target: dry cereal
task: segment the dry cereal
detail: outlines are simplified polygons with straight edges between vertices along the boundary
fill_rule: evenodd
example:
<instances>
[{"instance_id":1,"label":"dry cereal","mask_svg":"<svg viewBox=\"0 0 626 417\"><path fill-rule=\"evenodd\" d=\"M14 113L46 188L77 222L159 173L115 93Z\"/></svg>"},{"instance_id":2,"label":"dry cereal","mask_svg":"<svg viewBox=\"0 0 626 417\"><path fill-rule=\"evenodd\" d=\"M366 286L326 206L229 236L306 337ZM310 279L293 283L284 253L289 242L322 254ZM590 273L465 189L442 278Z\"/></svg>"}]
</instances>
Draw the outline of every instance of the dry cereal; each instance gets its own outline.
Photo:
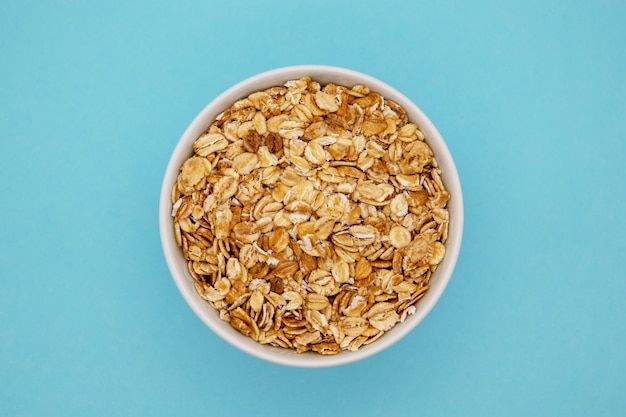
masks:
<instances>
[{"instance_id":1,"label":"dry cereal","mask_svg":"<svg viewBox=\"0 0 626 417\"><path fill-rule=\"evenodd\" d=\"M193 155L182 164L172 195L172 212L177 243L187 260L198 294L219 311L220 318L242 333L263 344L326 355L355 350L374 341L416 311L416 303L428 291L431 275L443 260L450 216L446 205L450 196L445 188L435 156L418 125L409 121L403 107L362 85L348 87L332 84L322 85L307 76L245 97L223 111L193 145Z\"/></svg>"}]
</instances>

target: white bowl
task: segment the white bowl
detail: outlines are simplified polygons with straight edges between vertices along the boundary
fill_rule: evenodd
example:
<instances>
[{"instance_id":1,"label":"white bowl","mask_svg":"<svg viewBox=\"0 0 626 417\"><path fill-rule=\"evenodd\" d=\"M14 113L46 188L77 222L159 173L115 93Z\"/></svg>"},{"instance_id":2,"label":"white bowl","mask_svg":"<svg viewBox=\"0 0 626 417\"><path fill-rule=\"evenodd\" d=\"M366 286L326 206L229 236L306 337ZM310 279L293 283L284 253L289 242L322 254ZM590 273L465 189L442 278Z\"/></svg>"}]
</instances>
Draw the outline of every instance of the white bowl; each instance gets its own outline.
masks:
<instances>
[{"instance_id":1,"label":"white bowl","mask_svg":"<svg viewBox=\"0 0 626 417\"><path fill-rule=\"evenodd\" d=\"M198 317L212 330L227 342L248 354L267 361L283 365L308 368L329 367L351 363L371 356L382 351L400 340L417 326L431 310L439 299L447 285L453 272L460 250L463 228L463 204L461 186L453 159L442 137L430 120L411 100L390 86L370 76L351 70L330 66L305 65L279 68L256 75L237 84L222 93L205 107L195 118L183 134L175 148L166 169L160 197L159 222L162 245L167 264L178 288L186 301ZM312 352L298 354L294 351L260 344L234 329L226 322L219 319L217 311L198 295L194 287L194 280L189 273L181 250L176 244L172 216L171 191L183 162L192 155L192 144L208 127L222 111L239 99L246 97L252 92L283 84L289 80L307 75L324 85L329 82L350 87L358 84L362 84L403 106L407 113L410 121L418 124L435 154L442 172L442 179L451 196L448 205L450 216L449 232L444 259L430 279L430 288L417 304L417 312L398 324L378 340L353 352L342 352L336 355L325 356Z\"/></svg>"}]
</instances>

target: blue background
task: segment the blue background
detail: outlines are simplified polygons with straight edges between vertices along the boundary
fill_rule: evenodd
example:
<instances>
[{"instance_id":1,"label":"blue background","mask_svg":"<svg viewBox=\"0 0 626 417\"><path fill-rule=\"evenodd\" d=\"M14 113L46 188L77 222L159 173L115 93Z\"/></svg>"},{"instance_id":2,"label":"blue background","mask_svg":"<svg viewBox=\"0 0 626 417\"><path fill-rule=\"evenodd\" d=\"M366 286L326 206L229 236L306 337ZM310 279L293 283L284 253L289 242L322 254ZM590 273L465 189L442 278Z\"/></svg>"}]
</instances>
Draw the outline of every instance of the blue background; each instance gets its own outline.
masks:
<instances>
[{"instance_id":1,"label":"blue background","mask_svg":"<svg viewBox=\"0 0 626 417\"><path fill-rule=\"evenodd\" d=\"M626 122L626 3L614 1L376 1L257 2L225 1L64 1L4 1L0 5L0 210L0 416L63 416L270 415L290 412L300 415L626 416L626 269L624 262L626 219ZM164 262L158 234L157 207L162 178L170 154L184 129L208 102L231 85L254 74L281 66L310 63L343 66L376 76L411 97L438 126L456 160L464 189L466 222L463 247L455 273L440 303L417 329L389 350L359 363L332 369L302 370L273 365L245 355L219 339L195 317L178 292Z\"/></svg>"}]
</instances>

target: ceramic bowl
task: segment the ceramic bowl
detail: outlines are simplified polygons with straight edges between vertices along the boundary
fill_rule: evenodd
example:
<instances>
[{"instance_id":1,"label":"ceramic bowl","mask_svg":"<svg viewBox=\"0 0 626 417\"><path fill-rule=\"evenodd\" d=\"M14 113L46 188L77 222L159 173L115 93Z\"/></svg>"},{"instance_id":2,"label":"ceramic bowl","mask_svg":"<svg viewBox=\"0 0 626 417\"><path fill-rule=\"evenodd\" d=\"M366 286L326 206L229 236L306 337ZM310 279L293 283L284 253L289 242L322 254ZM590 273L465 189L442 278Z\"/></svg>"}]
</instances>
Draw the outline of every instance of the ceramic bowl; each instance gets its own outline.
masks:
<instances>
[{"instance_id":1,"label":"ceramic bowl","mask_svg":"<svg viewBox=\"0 0 626 417\"><path fill-rule=\"evenodd\" d=\"M159 215L160 234L165 258L172 276L183 297L194 312L210 329L227 342L246 353L266 361L289 366L309 368L336 366L355 362L379 353L400 340L415 328L428 315L440 298L452 275L460 251L463 229L463 202L460 182L454 161L444 140L434 125L417 105L400 92L383 82L366 74L343 68L314 65L305 65L279 68L253 76L233 86L211 101L195 118L183 133L170 158L163 181L160 200ZM299 354L292 350L263 345L240 333L218 317L218 312L196 293L193 279L189 273L181 250L176 244L172 216L171 190L183 162L192 155L192 144L207 128L224 109L253 92L284 84L288 80L296 79L308 75L323 85L330 82L350 87L362 84L403 106L410 120L418 125L424 134L427 142L433 150L442 172L443 183L451 195L448 205L450 215L449 236L446 245L446 256L430 280L431 287L417 305L417 311L386 333L379 339L355 352L342 352L336 355L325 356L312 352Z\"/></svg>"}]
</instances>

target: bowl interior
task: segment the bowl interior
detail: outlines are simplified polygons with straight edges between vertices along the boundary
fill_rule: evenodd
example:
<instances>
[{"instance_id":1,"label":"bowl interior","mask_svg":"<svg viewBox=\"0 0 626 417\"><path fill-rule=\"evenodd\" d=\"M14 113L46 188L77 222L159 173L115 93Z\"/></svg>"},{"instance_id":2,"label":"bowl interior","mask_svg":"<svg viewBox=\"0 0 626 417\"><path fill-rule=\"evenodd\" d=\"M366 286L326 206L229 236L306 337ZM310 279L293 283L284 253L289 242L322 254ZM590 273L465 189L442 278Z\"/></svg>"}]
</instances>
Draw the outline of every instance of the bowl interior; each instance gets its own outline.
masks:
<instances>
[{"instance_id":1,"label":"bowl interior","mask_svg":"<svg viewBox=\"0 0 626 417\"><path fill-rule=\"evenodd\" d=\"M167 167L161 192L159 212L159 221L162 246L168 266L178 288L186 301L198 317L217 334L230 344L251 355L278 364L300 367L328 367L350 363L363 359L383 350L402 338L423 320L441 296L453 272L460 248L463 228L463 203L460 183L455 165L447 146L436 128L421 110L405 96L390 86L370 76L351 70L327 66L307 65L276 69L252 77L226 90L200 112L185 131L175 148ZM356 352L342 352L336 355L324 356L311 352L298 354L291 350L262 345L241 334L219 318L218 313L196 293L193 279L187 269L187 264L176 244L171 213L171 190L176 180L180 166L193 153L192 144L207 128L224 109L253 92L283 84L289 80L307 75L324 85L330 82L351 87L357 84L362 84L403 106L410 120L418 125L426 137L426 141L433 150L442 171L442 179L451 196L447 206L450 214L449 235L446 244L446 256L430 279L431 287L417 305L416 313L397 325L372 344L362 347Z\"/></svg>"}]
</instances>

